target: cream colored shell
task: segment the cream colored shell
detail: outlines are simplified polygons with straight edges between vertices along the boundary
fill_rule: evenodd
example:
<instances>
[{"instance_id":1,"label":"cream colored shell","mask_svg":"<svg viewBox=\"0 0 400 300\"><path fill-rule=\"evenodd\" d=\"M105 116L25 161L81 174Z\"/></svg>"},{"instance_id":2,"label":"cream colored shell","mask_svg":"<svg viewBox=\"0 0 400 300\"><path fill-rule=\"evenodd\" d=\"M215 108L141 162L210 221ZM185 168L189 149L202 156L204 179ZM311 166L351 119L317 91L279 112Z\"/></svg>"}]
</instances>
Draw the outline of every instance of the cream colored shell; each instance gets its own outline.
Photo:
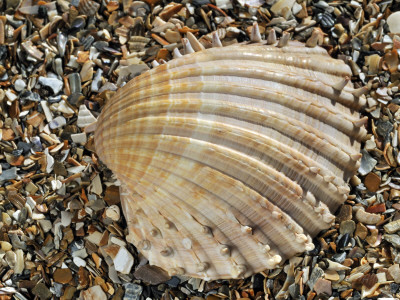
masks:
<instances>
[{"instance_id":1,"label":"cream colored shell","mask_svg":"<svg viewBox=\"0 0 400 300\"><path fill-rule=\"evenodd\" d=\"M343 61L332 59L321 47L307 48L296 42L289 42L286 47L281 48L260 44L241 44L220 48L213 48L186 55L159 66L135 78L118 91L114 98L106 104L100 117L95 135L95 147L100 159L112 170L122 183L122 204L129 231L128 239L149 259L150 263L161 267L173 274L182 274L209 279L243 277L278 265L281 261L313 248L311 237L330 226L334 218L332 214L345 200L349 191L346 182L358 168L360 141L366 135L357 111L366 102L353 88L348 79L352 72Z\"/></svg>"}]
</instances>

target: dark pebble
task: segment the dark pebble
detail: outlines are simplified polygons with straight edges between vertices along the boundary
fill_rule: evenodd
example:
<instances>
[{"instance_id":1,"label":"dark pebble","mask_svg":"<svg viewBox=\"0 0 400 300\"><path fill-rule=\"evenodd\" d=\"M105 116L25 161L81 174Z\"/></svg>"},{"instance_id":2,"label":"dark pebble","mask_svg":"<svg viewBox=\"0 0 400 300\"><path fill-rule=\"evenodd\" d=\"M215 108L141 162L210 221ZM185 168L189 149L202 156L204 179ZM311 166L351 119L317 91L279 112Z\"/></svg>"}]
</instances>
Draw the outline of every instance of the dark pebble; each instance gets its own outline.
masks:
<instances>
[{"instance_id":1,"label":"dark pebble","mask_svg":"<svg viewBox=\"0 0 400 300\"><path fill-rule=\"evenodd\" d=\"M208 0L193 0L192 3L194 6L200 6L205 5L210 3L210 1Z\"/></svg>"},{"instance_id":2,"label":"dark pebble","mask_svg":"<svg viewBox=\"0 0 400 300\"><path fill-rule=\"evenodd\" d=\"M353 299L356 300L360 300L361 299L361 295L359 291L354 291L353 295Z\"/></svg>"},{"instance_id":3,"label":"dark pebble","mask_svg":"<svg viewBox=\"0 0 400 300\"><path fill-rule=\"evenodd\" d=\"M109 43L105 41L96 41L98 42L94 42L93 45L96 49L102 52L104 51L104 48L109 46Z\"/></svg>"},{"instance_id":4,"label":"dark pebble","mask_svg":"<svg viewBox=\"0 0 400 300\"><path fill-rule=\"evenodd\" d=\"M350 241L350 237L349 233L347 233L345 234L341 237L337 243L337 247L340 249L342 249L346 247L349 243Z\"/></svg>"},{"instance_id":5,"label":"dark pebble","mask_svg":"<svg viewBox=\"0 0 400 300\"><path fill-rule=\"evenodd\" d=\"M42 86L41 89L38 90L39 96L43 98L47 98L49 96L53 93L51 89L51 88L44 86Z\"/></svg>"},{"instance_id":6,"label":"dark pebble","mask_svg":"<svg viewBox=\"0 0 400 300\"><path fill-rule=\"evenodd\" d=\"M376 126L377 124L377 132L380 136L385 138L387 136L392 132L394 126L393 125L390 121L386 121L378 120Z\"/></svg>"},{"instance_id":7,"label":"dark pebble","mask_svg":"<svg viewBox=\"0 0 400 300\"><path fill-rule=\"evenodd\" d=\"M31 148L32 148L32 145L24 142L19 141L17 145L18 149L24 150L23 151L24 155L28 154L29 153Z\"/></svg>"},{"instance_id":8,"label":"dark pebble","mask_svg":"<svg viewBox=\"0 0 400 300\"><path fill-rule=\"evenodd\" d=\"M18 157L21 155L22 155L23 151L23 149L15 149L17 150L13 150L12 153L13 156Z\"/></svg>"},{"instance_id":9,"label":"dark pebble","mask_svg":"<svg viewBox=\"0 0 400 300\"><path fill-rule=\"evenodd\" d=\"M21 100L30 101L35 101L37 102L41 100L41 98L39 94L37 93L26 90L20 94L20 96Z\"/></svg>"},{"instance_id":10,"label":"dark pebble","mask_svg":"<svg viewBox=\"0 0 400 300\"><path fill-rule=\"evenodd\" d=\"M81 94L83 93L71 93L73 94L69 95L67 99L68 103L69 103L74 106L78 106L80 104L79 101L83 95Z\"/></svg>"},{"instance_id":11,"label":"dark pebble","mask_svg":"<svg viewBox=\"0 0 400 300\"><path fill-rule=\"evenodd\" d=\"M186 300L187 296L181 291L177 291L176 293L175 291L175 296L180 300Z\"/></svg>"},{"instance_id":12,"label":"dark pebble","mask_svg":"<svg viewBox=\"0 0 400 300\"><path fill-rule=\"evenodd\" d=\"M80 40L81 44L84 46L84 50L89 50L89 49L95 40L93 36L89 35L90 36L85 37Z\"/></svg>"},{"instance_id":13,"label":"dark pebble","mask_svg":"<svg viewBox=\"0 0 400 300\"><path fill-rule=\"evenodd\" d=\"M320 23L322 27L326 28L330 28L334 26L335 22L335 21L331 15L326 13L320 13L317 15L317 19Z\"/></svg>"},{"instance_id":14,"label":"dark pebble","mask_svg":"<svg viewBox=\"0 0 400 300\"><path fill-rule=\"evenodd\" d=\"M314 256L318 255L318 254L320 251L320 246L317 242L313 243L315 244L315 248L312 250L307 252L307 255Z\"/></svg>"},{"instance_id":15,"label":"dark pebble","mask_svg":"<svg viewBox=\"0 0 400 300\"><path fill-rule=\"evenodd\" d=\"M390 292L393 294L397 293L397 292L399 288L399 284L393 282L393 283L390 284Z\"/></svg>"},{"instance_id":16,"label":"dark pebble","mask_svg":"<svg viewBox=\"0 0 400 300\"><path fill-rule=\"evenodd\" d=\"M166 284L162 283L163 284L158 285L157 289L162 292L166 290L167 287Z\"/></svg>"},{"instance_id":17,"label":"dark pebble","mask_svg":"<svg viewBox=\"0 0 400 300\"><path fill-rule=\"evenodd\" d=\"M264 276L260 274L256 274L255 276L254 274L253 288L255 292L262 291L263 291L264 287L263 288L263 283L265 278Z\"/></svg>"},{"instance_id":18,"label":"dark pebble","mask_svg":"<svg viewBox=\"0 0 400 300\"><path fill-rule=\"evenodd\" d=\"M21 212L19 216L18 221L20 224L24 224L27 218L28 212L27 213L27 208L25 207L24 206L21 210Z\"/></svg>"},{"instance_id":19,"label":"dark pebble","mask_svg":"<svg viewBox=\"0 0 400 300\"><path fill-rule=\"evenodd\" d=\"M292 298L297 299L300 295L300 286L298 284L294 283L292 284L288 287L288 289L289 293Z\"/></svg>"},{"instance_id":20,"label":"dark pebble","mask_svg":"<svg viewBox=\"0 0 400 300\"><path fill-rule=\"evenodd\" d=\"M87 25L88 29L94 29L98 28L96 26L96 20L97 20L95 16L89 16L87 20Z\"/></svg>"},{"instance_id":21,"label":"dark pebble","mask_svg":"<svg viewBox=\"0 0 400 300\"><path fill-rule=\"evenodd\" d=\"M154 299L161 299L161 298L163 294L163 292L158 290L156 286L152 286L151 289L152 294Z\"/></svg>"},{"instance_id":22,"label":"dark pebble","mask_svg":"<svg viewBox=\"0 0 400 300\"><path fill-rule=\"evenodd\" d=\"M71 25L71 29L75 30L79 30L84 28L86 24L85 18L81 17L77 17L72 23Z\"/></svg>"},{"instance_id":23,"label":"dark pebble","mask_svg":"<svg viewBox=\"0 0 400 300\"><path fill-rule=\"evenodd\" d=\"M175 276L174 275L171 279L165 282L169 286L173 288L175 288L179 285L180 281L181 280L177 277Z\"/></svg>"},{"instance_id":24,"label":"dark pebble","mask_svg":"<svg viewBox=\"0 0 400 300\"><path fill-rule=\"evenodd\" d=\"M341 263L345 260L346 256L346 253L344 252L340 253L338 253L333 255L332 258L335 262Z\"/></svg>"},{"instance_id":25,"label":"dark pebble","mask_svg":"<svg viewBox=\"0 0 400 300\"><path fill-rule=\"evenodd\" d=\"M9 163L4 162L0 163L0 164L3 170L8 170L11 166Z\"/></svg>"},{"instance_id":26,"label":"dark pebble","mask_svg":"<svg viewBox=\"0 0 400 300\"><path fill-rule=\"evenodd\" d=\"M52 96L48 97L48 101L50 104L55 103L57 103L61 101L61 95L57 95L59 96Z\"/></svg>"},{"instance_id":27,"label":"dark pebble","mask_svg":"<svg viewBox=\"0 0 400 300\"><path fill-rule=\"evenodd\" d=\"M43 5L40 5L38 9L38 16L40 19L44 19L47 18L47 7Z\"/></svg>"},{"instance_id":28,"label":"dark pebble","mask_svg":"<svg viewBox=\"0 0 400 300\"><path fill-rule=\"evenodd\" d=\"M7 47L4 45L0 45L0 60L3 60L7 58Z\"/></svg>"},{"instance_id":29,"label":"dark pebble","mask_svg":"<svg viewBox=\"0 0 400 300\"><path fill-rule=\"evenodd\" d=\"M394 98L393 98L391 102L395 104L400 105L400 98L398 97Z\"/></svg>"},{"instance_id":30,"label":"dark pebble","mask_svg":"<svg viewBox=\"0 0 400 300\"><path fill-rule=\"evenodd\" d=\"M225 285L223 285L218 289L218 293L222 294L228 297L229 297L229 287Z\"/></svg>"},{"instance_id":31,"label":"dark pebble","mask_svg":"<svg viewBox=\"0 0 400 300\"><path fill-rule=\"evenodd\" d=\"M52 297L52 293L50 291L46 286L44 283L39 283L33 288L32 293L35 295L41 300L46 300L51 298Z\"/></svg>"}]
</instances>

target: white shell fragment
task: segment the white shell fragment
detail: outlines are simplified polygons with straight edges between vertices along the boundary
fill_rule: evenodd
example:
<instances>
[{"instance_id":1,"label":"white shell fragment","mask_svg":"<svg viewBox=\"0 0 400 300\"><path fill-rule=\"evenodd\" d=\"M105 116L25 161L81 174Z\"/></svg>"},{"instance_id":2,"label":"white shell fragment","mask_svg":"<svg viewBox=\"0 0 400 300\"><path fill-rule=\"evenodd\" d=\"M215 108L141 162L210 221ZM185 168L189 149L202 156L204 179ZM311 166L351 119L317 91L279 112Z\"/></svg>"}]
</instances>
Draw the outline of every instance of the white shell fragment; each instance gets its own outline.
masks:
<instances>
[{"instance_id":1,"label":"white shell fragment","mask_svg":"<svg viewBox=\"0 0 400 300\"><path fill-rule=\"evenodd\" d=\"M83 127L87 126L96 121L96 119L92 114L87 108L85 105L81 105L79 109L78 117L77 122L77 126L82 128Z\"/></svg>"},{"instance_id":2,"label":"white shell fragment","mask_svg":"<svg viewBox=\"0 0 400 300\"><path fill-rule=\"evenodd\" d=\"M390 15L389 16L387 19L387 23L389 27L389 29L391 33L395 33L399 34L400 32L400 11L396 12L395 12Z\"/></svg>"},{"instance_id":3,"label":"white shell fragment","mask_svg":"<svg viewBox=\"0 0 400 300\"><path fill-rule=\"evenodd\" d=\"M118 90L113 99L107 102L98 120L95 135L95 147L100 159L113 171L121 183L121 200L129 231L128 239L147 257L150 263L166 269L169 273L211 279L245 277L268 268L274 268L284 260L302 252L313 249L312 237L322 230L329 228L334 218L332 214L345 200L349 191L347 183L359 167L360 142L366 137L366 131L359 119L358 111L366 102L365 98L354 91L350 78L351 70L343 61L333 59L320 47L309 48L298 42L289 41L286 34L278 47L260 42L259 29L255 24L252 35L254 44L237 44L222 48L196 49L195 43L183 38L183 45L186 55L175 54L175 58L140 75ZM273 31L267 39L268 44L276 44L276 37ZM120 268L115 258L117 272L127 271ZM221 45L214 37L216 45Z\"/></svg>"},{"instance_id":4,"label":"white shell fragment","mask_svg":"<svg viewBox=\"0 0 400 300\"><path fill-rule=\"evenodd\" d=\"M120 247L117 254L114 259L114 264L115 270L123 274L129 274L134 262L134 258L133 257L125 247Z\"/></svg>"}]
</instances>

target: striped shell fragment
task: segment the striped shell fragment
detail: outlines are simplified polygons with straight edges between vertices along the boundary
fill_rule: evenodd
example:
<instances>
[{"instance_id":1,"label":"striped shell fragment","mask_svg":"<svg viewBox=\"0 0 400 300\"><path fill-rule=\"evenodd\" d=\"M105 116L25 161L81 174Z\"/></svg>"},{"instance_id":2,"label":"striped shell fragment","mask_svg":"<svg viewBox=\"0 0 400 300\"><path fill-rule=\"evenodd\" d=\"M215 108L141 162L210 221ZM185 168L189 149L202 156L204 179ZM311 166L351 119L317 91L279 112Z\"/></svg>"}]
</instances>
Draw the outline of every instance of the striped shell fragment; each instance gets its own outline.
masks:
<instances>
[{"instance_id":1,"label":"striped shell fragment","mask_svg":"<svg viewBox=\"0 0 400 300\"><path fill-rule=\"evenodd\" d=\"M98 156L115 174L121 183L121 200L129 231L128 239L146 256L151 264L164 268L171 274L179 274L210 279L246 277L262 270L274 268L283 261L299 253L313 249L312 237L331 226L334 212L347 198L349 191L347 182L355 173L359 165L360 142L366 137L365 118L360 119L359 110L365 103L364 90L354 89L350 80L351 70L343 61L331 58L322 47L309 48L298 42L290 41L270 41L204 49L199 43L184 39L184 48L188 55L182 55L175 49L176 59L159 65L128 82L105 106L99 118L95 136L95 145ZM221 46L217 36L214 45Z\"/></svg>"}]
</instances>

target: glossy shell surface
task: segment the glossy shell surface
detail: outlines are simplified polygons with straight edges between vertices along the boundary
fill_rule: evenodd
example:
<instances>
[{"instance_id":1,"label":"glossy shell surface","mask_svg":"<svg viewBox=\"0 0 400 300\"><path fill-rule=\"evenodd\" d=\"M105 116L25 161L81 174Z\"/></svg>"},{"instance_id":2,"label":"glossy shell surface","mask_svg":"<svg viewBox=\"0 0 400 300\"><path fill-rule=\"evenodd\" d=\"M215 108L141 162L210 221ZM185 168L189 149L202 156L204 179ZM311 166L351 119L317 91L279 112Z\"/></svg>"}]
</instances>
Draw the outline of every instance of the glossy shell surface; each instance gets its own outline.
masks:
<instances>
[{"instance_id":1,"label":"glossy shell surface","mask_svg":"<svg viewBox=\"0 0 400 300\"><path fill-rule=\"evenodd\" d=\"M115 174L122 184L121 189L122 204L129 231L128 239L155 265L162 267L172 274L182 274L209 279L244 277L269 268L274 268L282 261L304 251L313 249L312 236L329 227L334 219L333 213L345 200L349 191L347 181L358 169L360 144L366 133L358 114L365 101L349 81L350 69L343 61L332 59L321 47L309 48L298 42L290 42L283 48L261 44L239 44L222 48L211 48L180 57L152 69L128 82L105 106L99 119L95 135L95 145L98 156Z\"/></svg>"}]
</instances>

